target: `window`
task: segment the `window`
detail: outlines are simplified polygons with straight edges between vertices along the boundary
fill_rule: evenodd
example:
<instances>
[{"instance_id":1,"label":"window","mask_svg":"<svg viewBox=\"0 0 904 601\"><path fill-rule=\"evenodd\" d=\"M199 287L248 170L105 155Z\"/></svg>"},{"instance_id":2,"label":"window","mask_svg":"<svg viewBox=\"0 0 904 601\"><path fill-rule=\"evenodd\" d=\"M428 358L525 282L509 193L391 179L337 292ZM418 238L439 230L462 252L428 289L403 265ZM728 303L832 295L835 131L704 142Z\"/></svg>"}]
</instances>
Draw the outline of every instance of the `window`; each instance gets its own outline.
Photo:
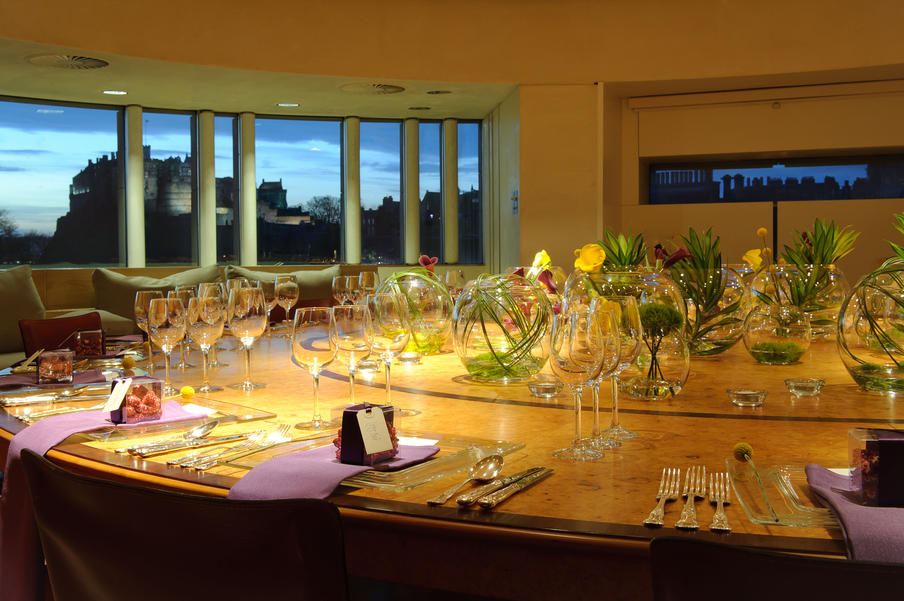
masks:
<instances>
[{"instance_id":1,"label":"window","mask_svg":"<svg viewBox=\"0 0 904 601\"><path fill-rule=\"evenodd\" d=\"M474 264L483 263L483 206L480 187L481 177L480 144L480 122L458 122L458 187L459 191L458 208L459 264Z\"/></svg>"},{"instance_id":2,"label":"window","mask_svg":"<svg viewBox=\"0 0 904 601\"><path fill-rule=\"evenodd\" d=\"M321 263L340 261L342 198L342 122L337 120L317 120L270 118L257 117L255 124L258 232L258 259L260 263Z\"/></svg>"},{"instance_id":3,"label":"window","mask_svg":"<svg viewBox=\"0 0 904 601\"><path fill-rule=\"evenodd\" d=\"M143 116L145 231L146 259L148 264L196 264L197 211L195 165L192 152L193 144L193 116L189 114L144 111Z\"/></svg>"},{"instance_id":4,"label":"window","mask_svg":"<svg viewBox=\"0 0 904 601\"><path fill-rule=\"evenodd\" d=\"M237 120L234 116L218 116L214 118L214 139L216 187L216 215L217 261L221 264L236 264L236 233L235 222L238 196L239 197L236 173L237 159L236 147L237 139L236 132Z\"/></svg>"},{"instance_id":5,"label":"window","mask_svg":"<svg viewBox=\"0 0 904 601\"><path fill-rule=\"evenodd\" d=\"M866 198L904 198L904 156L897 155L859 156L805 159L785 159L650 165L650 204L729 202L861 199Z\"/></svg>"},{"instance_id":6,"label":"window","mask_svg":"<svg viewBox=\"0 0 904 601\"><path fill-rule=\"evenodd\" d=\"M401 123L397 121L361 121L360 126L360 173L362 236L362 263L402 264L401 193Z\"/></svg>"},{"instance_id":7,"label":"window","mask_svg":"<svg viewBox=\"0 0 904 601\"><path fill-rule=\"evenodd\" d=\"M0 101L0 264L36 264L54 266L97 265L117 265L121 263L119 232L120 201L122 194L122 169L118 130L119 110L33 103Z\"/></svg>"},{"instance_id":8,"label":"window","mask_svg":"<svg viewBox=\"0 0 904 601\"><path fill-rule=\"evenodd\" d=\"M441 122L420 122L419 127L419 218L420 241L419 248L420 253L430 256L442 257L442 243L443 237L441 181Z\"/></svg>"}]
</instances>

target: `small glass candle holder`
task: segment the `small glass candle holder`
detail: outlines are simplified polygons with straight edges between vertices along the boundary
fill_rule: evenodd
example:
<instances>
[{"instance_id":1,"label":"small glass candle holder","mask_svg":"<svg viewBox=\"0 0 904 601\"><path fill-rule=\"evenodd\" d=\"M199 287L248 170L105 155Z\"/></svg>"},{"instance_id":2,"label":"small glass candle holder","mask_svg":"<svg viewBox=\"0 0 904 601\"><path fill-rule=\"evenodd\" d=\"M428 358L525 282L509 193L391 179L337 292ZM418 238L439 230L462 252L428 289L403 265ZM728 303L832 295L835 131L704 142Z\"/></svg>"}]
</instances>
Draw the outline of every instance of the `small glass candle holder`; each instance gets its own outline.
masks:
<instances>
[{"instance_id":1,"label":"small glass candle holder","mask_svg":"<svg viewBox=\"0 0 904 601\"><path fill-rule=\"evenodd\" d=\"M527 386L533 396L548 399L557 396L561 391L563 387L563 383L553 375L549 374L538 374L534 379L528 382Z\"/></svg>"},{"instance_id":2,"label":"small glass candle holder","mask_svg":"<svg viewBox=\"0 0 904 601\"><path fill-rule=\"evenodd\" d=\"M824 380L817 378L790 378L783 381L791 394L796 397L810 397L819 395L822 388L825 384Z\"/></svg>"},{"instance_id":3,"label":"small glass candle holder","mask_svg":"<svg viewBox=\"0 0 904 601\"><path fill-rule=\"evenodd\" d=\"M80 360L85 358L102 357L104 354L104 334L103 330L81 330L76 333L75 340L75 347L76 359Z\"/></svg>"},{"instance_id":4,"label":"small glass candle holder","mask_svg":"<svg viewBox=\"0 0 904 601\"><path fill-rule=\"evenodd\" d=\"M734 405L742 407L757 407L762 406L767 395L767 390L741 389L728 389L727 391L729 398Z\"/></svg>"},{"instance_id":5,"label":"small glass candle holder","mask_svg":"<svg viewBox=\"0 0 904 601\"><path fill-rule=\"evenodd\" d=\"M37 358L37 384L50 384L71 383L73 380L73 364L75 357L75 352L68 350L56 350L44 352Z\"/></svg>"}]
</instances>

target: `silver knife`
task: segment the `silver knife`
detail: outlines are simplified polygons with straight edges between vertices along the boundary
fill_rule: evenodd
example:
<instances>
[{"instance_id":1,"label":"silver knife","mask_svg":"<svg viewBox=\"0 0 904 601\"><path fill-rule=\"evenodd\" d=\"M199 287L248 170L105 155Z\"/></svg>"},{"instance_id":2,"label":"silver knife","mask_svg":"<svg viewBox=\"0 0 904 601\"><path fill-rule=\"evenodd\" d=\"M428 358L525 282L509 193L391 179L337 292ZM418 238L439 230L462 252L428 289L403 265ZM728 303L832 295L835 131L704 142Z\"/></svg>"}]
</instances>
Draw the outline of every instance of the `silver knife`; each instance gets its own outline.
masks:
<instances>
[{"instance_id":1,"label":"silver knife","mask_svg":"<svg viewBox=\"0 0 904 601\"><path fill-rule=\"evenodd\" d=\"M216 438L201 438L192 440L174 441L167 443L149 444L145 446L141 446L127 449L128 454L144 457L165 453L178 449L202 447L221 443L229 441L247 438L248 434L238 434Z\"/></svg>"},{"instance_id":2,"label":"silver knife","mask_svg":"<svg viewBox=\"0 0 904 601\"><path fill-rule=\"evenodd\" d=\"M523 478L499 490L479 499L478 504L485 509L491 509L511 496L531 486L553 473L553 468L543 468L529 476Z\"/></svg>"},{"instance_id":3,"label":"silver knife","mask_svg":"<svg viewBox=\"0 0 904 601\"><path fill-rule=\"evenodd\" d=\"M477 502L480 498L492 493L545 468L541 467L533 467L523 471L500 479L496 479L484 485L470 491L457 497L456 502L462 506L470 506Z\"/></svg>"}]
</instances>

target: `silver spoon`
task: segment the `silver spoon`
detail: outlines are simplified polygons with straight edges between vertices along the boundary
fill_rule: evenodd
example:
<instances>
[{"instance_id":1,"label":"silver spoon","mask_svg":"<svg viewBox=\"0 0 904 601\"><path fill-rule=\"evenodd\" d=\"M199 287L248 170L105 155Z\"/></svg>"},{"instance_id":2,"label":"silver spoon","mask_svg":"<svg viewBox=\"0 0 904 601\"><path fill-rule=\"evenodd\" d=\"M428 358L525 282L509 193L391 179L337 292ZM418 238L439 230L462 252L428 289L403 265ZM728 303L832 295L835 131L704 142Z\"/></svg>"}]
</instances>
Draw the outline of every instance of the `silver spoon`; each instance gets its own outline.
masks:
<instances>
[{"instance_id":1,"label":"silver spoon","mask_svg":"<svg viewBox=\"0 0 904 601\"><path fill-rule=\"evenodd\" d=\"M474 480L482 482L487 482L495 478L500 472L503 466L504 460L501 455L490 455L476 462L469 470L468 478L426 502L430 505L441 505L445 503L456 493L467 484Z\"/></svg>"},{"instance_id":2,"label":"silver spoon","mask_svg":"<svg viewBox=\"0 0 904 601\"><path fill-rule=\"evenodd\" d=\"M216 420L212 420L198 425L179 436L151 443L147 443L136 445L131 447L116 449L115 452L120 453L136 453L140 450L146 452L163 448L174 443L180 443L184 441L196 439L205 437L209 433L220 423Z\"/></svg>"}]
</instances>

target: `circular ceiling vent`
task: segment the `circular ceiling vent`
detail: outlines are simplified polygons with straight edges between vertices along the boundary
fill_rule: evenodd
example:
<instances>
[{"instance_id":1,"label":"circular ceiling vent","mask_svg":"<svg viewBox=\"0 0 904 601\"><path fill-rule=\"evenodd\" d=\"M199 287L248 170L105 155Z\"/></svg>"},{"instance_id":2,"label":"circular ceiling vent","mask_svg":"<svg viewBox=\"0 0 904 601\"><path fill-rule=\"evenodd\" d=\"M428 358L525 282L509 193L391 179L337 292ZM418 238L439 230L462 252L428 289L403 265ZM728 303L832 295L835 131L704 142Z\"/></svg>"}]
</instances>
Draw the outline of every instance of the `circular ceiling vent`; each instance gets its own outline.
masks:
<instances>
[{"instance_id":1,"label":"circular ceiling vent","mask_svg":"<svg viewBox=\"0 0 904 601\"><path fill-rule=\"evenodd\" d=\"M404 87L399 85L373 82L367 83L353 83L344 85L339 88L344 92L358 94L375 95L385 95L396 94L406 91Z\"/></svg>"},{"instance_id":2,"label":"circular ceiling vent","mask_svg":"<svg viewBox=\"0 0 904 601\"><path fill-rule=\"evenodd\" d=\"M45 67L51 67L70 70L89 70L107 67L110 64L104 60L90 57L75 55L65 55L45 54L28 57L28 62L35 65Z\"/></svg>"}]
</instances>

